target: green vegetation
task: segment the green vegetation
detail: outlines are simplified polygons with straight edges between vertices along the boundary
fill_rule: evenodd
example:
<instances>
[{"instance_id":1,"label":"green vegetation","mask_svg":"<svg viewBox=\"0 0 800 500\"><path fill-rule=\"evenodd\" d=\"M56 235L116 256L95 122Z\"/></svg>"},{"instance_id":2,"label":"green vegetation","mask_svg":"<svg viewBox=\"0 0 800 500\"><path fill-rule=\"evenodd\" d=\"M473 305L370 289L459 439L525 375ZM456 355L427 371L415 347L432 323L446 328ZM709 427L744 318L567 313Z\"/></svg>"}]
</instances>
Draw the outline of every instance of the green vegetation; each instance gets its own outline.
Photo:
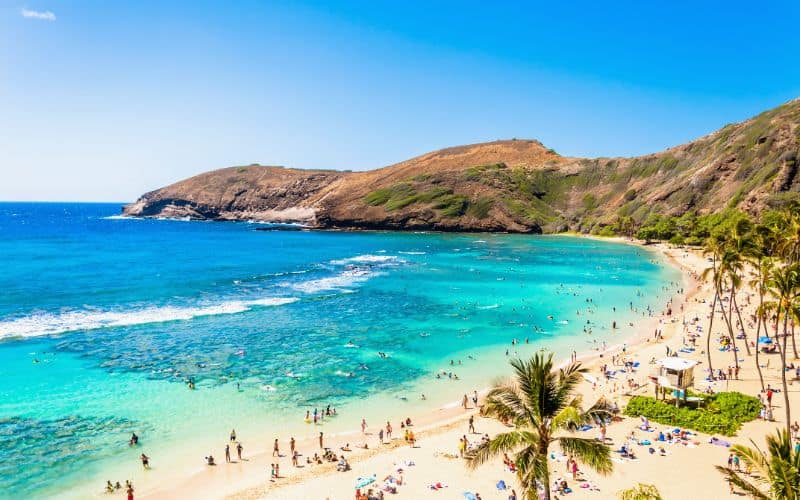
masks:
<instances>
[{"instance_id":1,"label":"green vegetation","mask_svg":"<svg viewBox=\"0 0 800 500\"><path fill-rule=\"evenodd\" d=\"M488 216L489 212L493 205L493 201L491 198L483 197L473 202L470 203L466 213L471 216L479 219L483 219Z\"/></svg>"},{"instance_id":2,"label":"green vegetation","mask_svg":"<svg viewBox=\"0 0 800 500\"><path fill-rule=\"evenodd\" d=\"M466 180L475 181L480 180L484 173L494 171L505 169L508 167L505 163L494 163L496 164L491 164L475 166L469 168L465 171L464 176Z\"/></svg>"},{"instance_id":3,"label":"green vegetation","mask_svg":"<svg viewBox=\"0 0 800 500\"><path fill-rule=\"evenodd\" d=\"M655 240L668 241L675 244L702 245L712 234L721 234L727 231L739 221L747 217L743 212L733 209L728 209L716 213L699 216L692 212L688 212L678 217L673 217L654 215L649 216L641 225L636 233L638 239L649 241Z\"/></svg>"},{"instance_id":4,"label":"green vegetation","mask_svg":"<svg viewBox=\"0 0 800 500\"><path fill-rule=\"evenodd\" d=\"M696 409L685 407L677 408L675 405L646 396L634 396L629 402L624 413L629 416L644 416L654 421L667 425L690 429L710 434L721 434L727 436L735 435L742 423L753 420L758 417L759 411L761 406L757 398L749 396L736 392L724 392L705 397L704 406Z\"/></svg>"},{"instance_id":5,"label":"green vegetation","mask_svg":"<svg viewBox=\"0 0 800 500\"><path fill-rule=\"evenodd\" d=\"M619 500L663 500L663 498L658 490L654 485L640 483L635 487L624 490L619 493Z\"/></svg>"},{"instance_id":6,"label":"green vegetation","mask_svg":"<svg viewBox=\"0 0 800 500\"><path fill-rule=\"evenodd\" d=\"M493 205L493 200L484 197L471 202L466 196L454 193L452 189L443 187L434 187L420 192L409 182L395 184L388 188L379 189L368 194L364 199L365 203L374 206L383 206L388 211L398 210L414 204L430 204L434 209L438 210L443 217L458 217L466 214L481 219L487 217L490 209Z\"/></svg>"}]
</instances>

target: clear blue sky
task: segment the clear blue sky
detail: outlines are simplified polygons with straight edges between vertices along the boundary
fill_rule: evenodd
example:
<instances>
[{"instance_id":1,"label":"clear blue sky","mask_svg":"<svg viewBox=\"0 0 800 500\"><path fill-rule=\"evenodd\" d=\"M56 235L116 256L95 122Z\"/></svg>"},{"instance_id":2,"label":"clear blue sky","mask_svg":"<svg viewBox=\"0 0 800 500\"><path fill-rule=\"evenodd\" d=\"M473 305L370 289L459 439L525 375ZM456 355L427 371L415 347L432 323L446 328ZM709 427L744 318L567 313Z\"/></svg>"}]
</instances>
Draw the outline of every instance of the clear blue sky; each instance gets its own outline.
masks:
<instances>
[{"instance_id":1,"label":"clear blue sky","mask_svg":"<svg viewBox=\"0 0 800 500\"><path fill-rule=\"evenodd\" d=\"M255 162L305 168L370 169L442 147L505 138L536 138L565 155L592 156L633 155L657 151L692 139L800 95L800 1L740 2L580 1L548 2L350 2L160 1L0 0L0 200L133 200L143 192L205 170Z\"/></svg>"}]
</instances>

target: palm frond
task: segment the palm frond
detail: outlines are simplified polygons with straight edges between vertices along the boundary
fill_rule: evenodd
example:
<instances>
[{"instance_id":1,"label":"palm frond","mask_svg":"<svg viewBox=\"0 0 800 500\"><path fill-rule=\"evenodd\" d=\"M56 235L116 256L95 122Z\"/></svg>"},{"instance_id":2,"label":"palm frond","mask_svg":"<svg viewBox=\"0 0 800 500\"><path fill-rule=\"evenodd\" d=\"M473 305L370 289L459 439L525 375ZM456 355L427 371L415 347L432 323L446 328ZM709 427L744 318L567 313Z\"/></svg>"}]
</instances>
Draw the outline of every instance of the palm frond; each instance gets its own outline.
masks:
<instances>
[{"instance_id":1,"label":"palm frond","mask_svg":"<svg viewBox=\"0 0 800 500\"><path fill-rule=\"evenodd\" d=\"M563 436L556 438L564 453L573 455L580 461L584 463L599 473L604 475L610 473L613 468L613 463L611 459L611 450L607 445L593 439Z\"/></svg>"},{"instance_id":2,"label":"palm frond","mask_svg":"<svg viewBox=\"0 0 800 500\"><path fill-rule=\"evenodd\" d=\"M770 500L770 497L757 487L746 480L738 473L723 466L715 465L716 469L726 477L726 479L752 497L759 500Z\"/></svg>"}]
</instances>

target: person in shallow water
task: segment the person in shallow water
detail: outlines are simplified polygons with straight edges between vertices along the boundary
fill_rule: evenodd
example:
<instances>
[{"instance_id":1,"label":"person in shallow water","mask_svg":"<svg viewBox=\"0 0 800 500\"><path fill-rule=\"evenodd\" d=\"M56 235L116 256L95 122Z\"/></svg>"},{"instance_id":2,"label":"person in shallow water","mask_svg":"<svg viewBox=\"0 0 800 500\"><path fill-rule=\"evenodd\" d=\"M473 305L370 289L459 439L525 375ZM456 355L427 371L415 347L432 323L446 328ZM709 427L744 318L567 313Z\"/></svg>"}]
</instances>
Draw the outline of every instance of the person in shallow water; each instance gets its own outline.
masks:
<instances>
[{"instance_id":1,"label":"person in shallow water","mask_svg":"<svg viewBox=\"0 0 800 500\"><path fill-rule=\"evenodd\" d=\"M140 458L143 466L145 469L149 469L150 467L149 463L150 459L150 457L149 457L143 453L142 453Z\"/></svg>"},{"instance_id":2,"label":"person in shallow water","mask_svg":"<svg viewBox=\"0 0 800 500\"><path fill-rule=\"evenodd\" d=\"M129 441L129 446L134 446L138 444L139 438L136 434L137 433L133 432L131 437Z\"/></svg>"}]
</instances>

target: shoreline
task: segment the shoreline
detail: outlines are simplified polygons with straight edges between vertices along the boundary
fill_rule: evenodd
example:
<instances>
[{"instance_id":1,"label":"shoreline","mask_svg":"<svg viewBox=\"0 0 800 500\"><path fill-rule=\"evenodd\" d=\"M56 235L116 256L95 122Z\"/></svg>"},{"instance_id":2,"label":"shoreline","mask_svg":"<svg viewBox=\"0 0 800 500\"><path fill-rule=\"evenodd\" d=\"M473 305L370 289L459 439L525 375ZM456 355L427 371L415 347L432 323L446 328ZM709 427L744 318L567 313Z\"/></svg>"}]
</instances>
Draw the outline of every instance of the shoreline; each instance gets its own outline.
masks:
<instances>
[{"instance_id":1,"label":"shoreline","mask_svg":"<svg viewBox=\"0 0 800 500\"><path fill-rule=\"evenodd\" d=\"M267 494L271 496L292 485L301 485L306 479L327 477L336 471L332 464L327 464L304 467L299 471L293 470L287 456L282 459L282 471L292 471L286 477L282 477L277 483L269 481L267 468L271 458L267 449L249 450L246 454L248 461L264 464L264 468L226 466L210 468L198 467L194 474L179 479L176 483L151 489L143 489L137 494L145 498L197 498L200 492L214 491L208 498L223 497L237 499L261 498ZM663 311L659 311L652 316L632 320L635 330L615 344L610 344L602 351L598 348L583 349L578 352L578 360L592 373L600 366L606 354L614 353L625 343L631 356L641 349L654 344L651 340L655 329L662 325ZM411 414L414 424L413 429L419 439L426 440L440 436L465 423L471 413L464 412L458 400L450 400L435 409ZM672 266L680 272L684 294L679 296L673 289L667 298L675 304L679 297L686 301L693 299L698 290L688 268L662 247L654 245L645 247L635 242L622 239L563 234L568 237L581 237L614 243L623 243L657 253L663 264ZM337 453L340 446L348 441L352 446L363 441L375 445L377 428L373 424L373 434L362 437L360 431L354 428L326 436L326 441L331 440L331 446ZM378 448L359 450L354 447L348 458L352 464L366 462L375 458L389 456L403 444L396 439ZM296 441L298 450L318 449L315 437ZM489 379L478 392L482 397L491 387ZM569 363L568 358L554 359L558 367ZM286 440L289 436L281 436L282 453L286 455ZM678 316L673 312L673 321ZM394 420L403 415L394 415Z\"/></svg>"}]
</instances>

